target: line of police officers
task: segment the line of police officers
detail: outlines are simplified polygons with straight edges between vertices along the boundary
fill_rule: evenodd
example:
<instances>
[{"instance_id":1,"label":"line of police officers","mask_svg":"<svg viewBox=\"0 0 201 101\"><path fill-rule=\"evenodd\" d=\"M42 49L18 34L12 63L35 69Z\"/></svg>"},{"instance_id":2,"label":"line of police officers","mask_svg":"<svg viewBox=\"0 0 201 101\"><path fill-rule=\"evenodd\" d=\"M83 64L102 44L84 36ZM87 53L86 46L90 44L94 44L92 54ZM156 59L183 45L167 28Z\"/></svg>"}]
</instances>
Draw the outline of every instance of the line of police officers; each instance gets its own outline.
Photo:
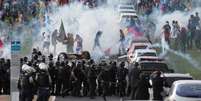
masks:
<instances>
[{"instance_id":1,"label":"line of police officers","mask_svg":"<svg viewBox=\"0 0 201 101\"><path fill-rule=\"evenodd\" d=\"M0 61L0 95L9 95L10 93L10 59L1 58Z\"/></svg>"},{"instance_id":2,"label":"line of police officers","mask_svg":"<svg viewBox=\"0 0 201 101\"><path fill-rule=\"evenodd\" d=\"M26 56L21 61L21 70L20 77L18 82L18 86L20 93L20 101L32 101L34 94L37 94L38 98L37 101L48 101L49 96L52 95L60 96L64 97L69 95L77 97L84 96L88 96L93 99L97 96L102 96L105 101L106 101L106 96L118 96L122 97L127 96L131 96L131 99L145 100L149 99L149 93L148 88L151 87L147 78L145 75L141 75L140 70L137 68L138 64L137 64L130 70L126 69L125 62L121 62L118 67L117 64L114 60L109 63L105 61L101 61L98 65L92 60L68 60L64 55L58 57L56 62L54 61L52 53L48 56L48 60L47 62L45 56L41 54L41 52L34 49L32 55L31 61L30 62ZM162 100L160 93L162 91L158 91L159 88L163 86L160 80L163 80L158 76L153 76L153 88L156 84L157 89L154 89L154 99L158 100Z\"/></svg>"}]
</instances>

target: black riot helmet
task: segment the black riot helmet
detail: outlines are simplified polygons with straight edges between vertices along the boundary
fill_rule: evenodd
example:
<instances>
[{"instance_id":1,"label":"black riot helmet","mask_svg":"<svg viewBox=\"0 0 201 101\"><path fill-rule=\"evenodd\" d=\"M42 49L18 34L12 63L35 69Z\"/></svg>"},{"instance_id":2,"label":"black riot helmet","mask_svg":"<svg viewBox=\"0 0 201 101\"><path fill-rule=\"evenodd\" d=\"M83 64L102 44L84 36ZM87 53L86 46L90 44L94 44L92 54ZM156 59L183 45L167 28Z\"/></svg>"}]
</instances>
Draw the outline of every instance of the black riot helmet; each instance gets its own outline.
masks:
<instances>
[{"instance_id":1,"label":"black riot helmet","mask_svg":"<svg viewBox=\"0 0 201 101\"><path fill-rule=\"evenodd\" d=\"M38 51L37 53L39 56L42 55L41 51Z\"/></svg>"},{"instance_id":2,"label":"black riot helmet","mask_svg":"<svg viewBox=\"0 0 201 101\"><path fill-rule=\"evenodd\" d=\"M94 60L92 59L90 59L89 62L89 64L94 64Z\"/></svg>"},{"instance_id":3,"label":"black riot helmet","mask_svg":"<svg viewBox=\"0 0 201 101\"><path fill-rule=\"evenodd\" d=\"M32 54L36 54L37 53L37 49L35 48L33 48L32 53Z\"/></svg>"},{"instance_id":4,"label":"black riot helmet","mask_svg":"<svg viewBox=\"0 0 201 101\"><path fill-rule=\"evenodd\" d=\"M8 59L7 58L6 63L10 65L10 59Z\"/></svg>"},{"instance_id":5,"label":"black riot helmet","mask_svg":"<svg viewBox=\"0 0 201 101\"><path fill-rule=\"evenodd\" d=\"M44 54L42 57L42 62L44 62L45 64L46 60L45 58L46 58Z\"/></svg>"},{"instance_id":6,"label":"black riot helmet","mask_svg":"<svg viewBox=\"0 0 201 101\"><path fill-rule=\"evenodd\" d=\"M28 57L24 57L23 60L24 62L28 62Z\"/></svg>"},{"instance_id":7,"label":"black riot helmet","mask_svg":"<svg viewBox=\"0 0 201 101\"><path fill-rule=\"evenodd\" d=\"M53 60L53 54L52 53L48 56L49 60Z\"/></svg>"},{"instance_id":8,"label":"black riot helmet","mask_svg":"<svg viewBox=\"0 0 201 101\"><path fill-rule=\"evenodd\" d=\"M123 67L121 68L125 67L125 62L121 62L120 65L120 67Z\"/></svg>"},{"instance_id":9,"label":"black riot helmet","mask_svg":"<svg viewBox=\"0 0 201 101\"><path fill-rule=\"evenodd\" d=\"M26 63L28 66L32 66L32 62L31 61L27 61Z\"/></svg>"},{"instance_id":10,"label":"black riot helmet","mask_svg":"<svg viewBox=\"0 0 201 101\"><path fill-rule=\"evenodd\" d=\"M0 61L3 63L5 63L5 59L3 58L1 58Z\"/></svg>"}]
</instances>

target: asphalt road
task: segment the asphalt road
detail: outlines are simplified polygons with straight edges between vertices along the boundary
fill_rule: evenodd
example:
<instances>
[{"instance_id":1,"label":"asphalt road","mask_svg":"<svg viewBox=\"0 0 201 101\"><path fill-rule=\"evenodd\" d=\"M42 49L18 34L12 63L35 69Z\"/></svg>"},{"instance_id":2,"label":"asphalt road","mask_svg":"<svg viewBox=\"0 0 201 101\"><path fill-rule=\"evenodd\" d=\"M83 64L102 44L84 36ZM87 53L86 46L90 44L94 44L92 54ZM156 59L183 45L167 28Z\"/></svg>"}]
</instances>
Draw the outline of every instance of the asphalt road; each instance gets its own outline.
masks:
<instances>
[{"instance_id":1,"label":"asphalt road","mask_svg":"<svg viewBox=\"0 0 201 101\"><path fill-rule=\"evenodd\" d=\"M91 99L88 97L75 97L69 96L64 98L62 97L56 97L55 101L104 101L102 97L96 97L95 99ZM107 101L120 101L120 98L118 97L107 97Z\"/></svg>"}]
</instances>

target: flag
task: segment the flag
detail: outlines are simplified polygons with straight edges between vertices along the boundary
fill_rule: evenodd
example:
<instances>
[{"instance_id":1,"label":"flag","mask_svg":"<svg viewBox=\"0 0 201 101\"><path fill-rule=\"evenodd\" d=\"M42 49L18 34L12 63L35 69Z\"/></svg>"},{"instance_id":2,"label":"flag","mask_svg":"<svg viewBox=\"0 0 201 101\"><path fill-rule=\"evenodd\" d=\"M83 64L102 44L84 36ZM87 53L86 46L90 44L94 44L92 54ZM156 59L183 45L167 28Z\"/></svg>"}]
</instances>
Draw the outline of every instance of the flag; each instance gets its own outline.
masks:
<instances>
[{"instance_id":1,"label":"flag","mask_svg":"<svg viewBox=\"0 0 201 101\"><path fill-rule=\"evenodd\" d=\"M133 26L128 28L128 33L132 33L135 37L139 37L143 36L143 32L140 30L141 29L135 26Z\"/></svg>"},{"instance_id":2,"label":"flag","mask_svg":"<svg viewBox=\"0 0 201 101\"><path fill-rule=\"evenodd\" d=\"M3 48L4 45L2 40L0 40L0 49Z\"/></svg>"},{"instance_id":3,"label":"flag","mask_svg":"<svg viewBox=\"0 0 201 101\"><path fill-rule=\"evenodd\" d=\"M109 56L111 52L111 48L109 48L104 51L104 52L106 56Z\"/></svg>"},{"instance_id":4,"label":"flag","mask_svg":"<svg viewBox=\"0 0 201 101\"><path fill-rule=\"evenodd\" d=\"M59 31L59 36L57 37L58 39L58 41L63 42L66 38L67 40L66 35L64 25L62 20L61 19L61 23Z\"/></svg>"}]
</instances>

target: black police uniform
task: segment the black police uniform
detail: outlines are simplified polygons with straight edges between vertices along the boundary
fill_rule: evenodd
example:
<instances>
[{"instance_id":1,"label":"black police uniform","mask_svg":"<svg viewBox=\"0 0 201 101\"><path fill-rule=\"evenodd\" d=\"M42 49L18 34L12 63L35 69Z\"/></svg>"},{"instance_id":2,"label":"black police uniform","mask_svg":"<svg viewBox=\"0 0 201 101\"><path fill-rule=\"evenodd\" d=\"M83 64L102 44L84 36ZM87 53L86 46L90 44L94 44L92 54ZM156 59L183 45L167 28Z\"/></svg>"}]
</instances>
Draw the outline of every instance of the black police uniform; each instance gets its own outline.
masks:
<instances>
[{"instance_id":1,"label":"black police uniform","mask_svg":"<svg viewBox=\"0 0 201 101\"><path fill-rule=\"evenodd\" d=\"M5 83L4 81L5 84L3 88L4 94L10 94L10 59L7 59L6 63L4 65L5 70L4 75Z\"/></svg>"},{"instance_id":2,"label":"black police uniform","mask_svg":"<svg viewBox=\"0 0 201 101\"><path fill-rule=\"evenodd\" d=\"M74 84L73 95L76 96L81 96L80 90L81 92L81 86L82 82L84 79L84 74L81 69L81 64L79 64L81 63L77 64L76 68L73 69L74 76L76 79L75 84L74 82L75 86Z\"/></svg>"},{"instance_id":3,"label":"black police uniform","mask_svg":"<svg viewBox=\"0 0 201 101\"><path fill-rule=\"evenodd\" d=\"M140 73L141 73L139 69L136 67L135 67L132 69L131 70L129 74L130 82L129 83L131 90L130 96L131 98L129 99L134 100L135 99L135 95L136 91L140 78Z\"/></svg>"},{"instance_id":4,"label":"black police uniform","mask_svg":"<svg viewBox=\"0 0 201 101\"><path fill-rule=\"evenodd\" d=\"M98 79L102 82L100 82L103 89L103 94L102 95L104 99L104 101L106 101L106 96L108 96L109 86L110 79L110 75L108 70L104 70L100 73Z\"/></svg>"},{"instance_id":5,"label":"black police uniform","mask_svg":"<svg viewBox=\"0 0 201 101\"><path fill-rule=\"evenodd\" d=\"M62 66L60 62L56 62L56 66L57 70L56 73L57 71L56 75L57 73L56 78L56 95L61 96L63 88L62 90L62 88L64 85L64 80L63 82L64 74L64 70L63 72L64 66L63 64Z\"/></svg>"},{"instance_id":6,"label":"black police uniform","mask_svg":"<svg viewBox=\"0 0 201 101\"><path fill-rule=\"evenodd\" d=\"M119 92L119 96L122 97L126 95L125 90L127 86L126 76L128 75L128 69L124 68L125 67L120 67L120 70L119 68L117 74L118 86Z\"/></svg>"},{"instance_id":7,"label":"black police uniform","mask_svg":"<svg viewBox=\"0 0 201 101\"><path fill-rule=\"evenodd\" d=\"M117 89L116 85L116 81L117 77L116 79L117 73L117 69L116 62L112 62L114 63L111 63L111 67L109 71L110 77L110 90L109 94L111 95L115 95L116 93L116 87Z\"/></svg>"},{"instance_id":8,"label":"black police uniform","mask_svg":"<svg viewBox=\"0 0 201 101\"><path fill-rule=\"evenodd\" d=\"M155 72L151 74L152 85L153 89L153 100L162 100L162 97L161 93L163 90L164 80L161 76L160 78L160 73L156 72Z\"/></svg>"},{"instance_id":9,"label":"black police uniform","mask_svg":"<svg viewBox=\"0 0 201 101\"><path fill-rule=\"evenodd\" d=\"M54 61L50 59L49 63L49 67L48 70L50 74L50 76L52 80L51 93L52 94L54 95L55 93L56 88L55 90L56 84L56 71L54 63Z\"/></svg>"},{"instance_id":10,"label":"black police uniform","mask_svg":"<svg viewBox=\"0 0 201 101\"><path fill-rule=\"evenodd\" d=\"M67 62L66 61L65 66L63 69L64 74L63 81L64 85L63 83L63 88L62 93L64 97L69 94L70 88L70 81L71 69Z\"/></svg>"},{"instance_id":11,"label":"black police uniform","mask_svg":"<svg viewBox=\"0 0 201 101\"><path fill-rule=\"evenodd\" d=\"M48 72L49 71L42 71L37 74L37 78L36 81L37 79L37 84L38 88L37 95L38 96L37 101L48 101L48 100L50 96L50 92L51 82L51 78Z\"/></svg>"},{"instance_id":12,"label":"black police uniform","mask_svg":"<svg viewBox=\"0 0 201 101\"><path fill-rule=\"evenodd\" d=\"M96 91L95 93L96 89L96 85L97 87L96 80L97 77L95 65L93 65L89 68L88 77L89 91L89 95L92 100L96 94Z\"/></svg>"},{"instance_id":13,"label":"black police uniform","mask_svg":"<svg viewBox=\"0 0 201 101\"><path fill-rule=\"evenodd\" d=\"M32 82L31 83L30 78L32 78L31 74L26 73L22 73L20 76L19 81L18 79L18 84L19 94L20 92L19 96L19 100L22 101L32 101L34 94L33 88L34 86L34 82Z\"/></svg>"}]
</instances>

